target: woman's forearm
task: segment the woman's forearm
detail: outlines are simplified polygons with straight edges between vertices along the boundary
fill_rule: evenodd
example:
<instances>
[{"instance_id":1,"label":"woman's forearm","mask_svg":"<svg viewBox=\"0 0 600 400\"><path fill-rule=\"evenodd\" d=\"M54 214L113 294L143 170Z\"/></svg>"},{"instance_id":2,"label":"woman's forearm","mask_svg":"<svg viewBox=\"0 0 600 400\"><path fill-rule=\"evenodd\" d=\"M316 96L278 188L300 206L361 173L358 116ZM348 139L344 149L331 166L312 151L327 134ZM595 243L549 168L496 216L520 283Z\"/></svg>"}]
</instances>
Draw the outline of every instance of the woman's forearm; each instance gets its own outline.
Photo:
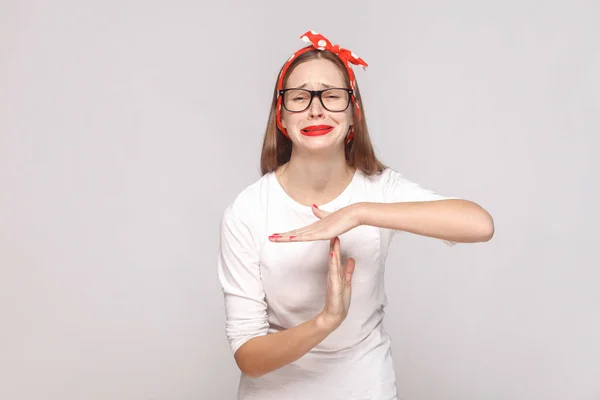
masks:
<instances>
[{"instance_id":1,"label":"woman's forearm","mask_svg":"<svg viewBox=\"0 0 600 400\"><path fill-rule=\"evenodd\" d=\"M493 219L487 211L475 203L466 200L454 199L422 202L383 203L358 203L358 218L361 225L368 225L409 232L416 234L445 240L453 242L482 242L490 240L494 233L494 226Z\"/></svg>"},{"instance_id":2,"label":"woman's forearm","mask_svg":"<svg viewBox=\"0 0 600 400\"><path fill-rule=\"evenodd\" d=\"M279 332L253 338L241 346L235 354L235 359L240 369L249 377L256 378L278 369L299 359L325 339L335 328L325 321L321 314L316 317L295 327Z\"/></svg>"}]
</instances>

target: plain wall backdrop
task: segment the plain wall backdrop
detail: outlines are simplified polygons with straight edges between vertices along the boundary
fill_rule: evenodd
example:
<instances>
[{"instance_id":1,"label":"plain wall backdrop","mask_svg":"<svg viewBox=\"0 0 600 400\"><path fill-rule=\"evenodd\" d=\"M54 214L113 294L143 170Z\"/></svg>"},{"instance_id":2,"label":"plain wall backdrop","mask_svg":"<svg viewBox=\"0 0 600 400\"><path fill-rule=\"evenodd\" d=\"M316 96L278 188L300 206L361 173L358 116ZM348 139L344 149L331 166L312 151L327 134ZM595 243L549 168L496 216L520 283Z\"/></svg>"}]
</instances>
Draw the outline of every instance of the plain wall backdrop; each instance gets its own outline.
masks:
<instances>
[{"instance_id":1,"label":"plain wall backdrop","mask_svg":"<svg viewBox=\"0 0 600 400\"><path fill-rule=\"evenodd\" d=\"M357 53L371 65L366 72L356 68L372 138L382 161L415 181L442 194L470 199L487 208L495 219L496 233L491 242L448 247L433 239L403 233L394 242L385 273L389 302L385 324L392 337L399 391L403 399L569 400L600 399L600 260L598 250L600 150L600 4L596 1L318 1L105 1L99 2L2 0L0 10L0 398L15 400L145 400L235 399L239 374L225 336L223 298L216 274L219 220L234 196L259 178L259 154L276 76L283 62L304 44L298 37L311 28Z\"/></svg>"}]
</instances>

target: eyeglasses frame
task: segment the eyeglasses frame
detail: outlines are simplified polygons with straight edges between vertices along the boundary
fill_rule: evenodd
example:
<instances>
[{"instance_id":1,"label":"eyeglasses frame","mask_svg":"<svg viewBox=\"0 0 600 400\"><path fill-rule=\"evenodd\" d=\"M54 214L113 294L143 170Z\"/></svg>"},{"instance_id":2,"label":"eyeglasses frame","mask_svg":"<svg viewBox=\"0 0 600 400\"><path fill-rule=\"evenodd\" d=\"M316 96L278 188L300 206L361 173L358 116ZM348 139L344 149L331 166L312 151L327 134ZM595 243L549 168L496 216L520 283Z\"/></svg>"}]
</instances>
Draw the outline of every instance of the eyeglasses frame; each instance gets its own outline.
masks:
<instances>
[{"instance_id":1,"label":"eyeglasses frame","mask_svg":"<svg viewBox=\"0 0 600 400\"><path fill-rule=\"evenodd\" d=\"M310 108L315 97L318 97L320 102L324 109L330 112L343 112L347 110L354 97L354 92L352 89L344 88L339 88L334 87L321 90L312 90L296 88L290 88L279 90L278 93L282 98L282 104L285 109L289 112L294 113L298 113L303 112ZM287 108L283 99L286 92L293 90L301 90L310 93L311 97L307 107L302 110L298 111L292 111ZM325 105L322 100L322 93L333 89L346 91L349 95L347 104L345 108L341 110L335 111L330 110Z\"/></svg>"}]
</instances>

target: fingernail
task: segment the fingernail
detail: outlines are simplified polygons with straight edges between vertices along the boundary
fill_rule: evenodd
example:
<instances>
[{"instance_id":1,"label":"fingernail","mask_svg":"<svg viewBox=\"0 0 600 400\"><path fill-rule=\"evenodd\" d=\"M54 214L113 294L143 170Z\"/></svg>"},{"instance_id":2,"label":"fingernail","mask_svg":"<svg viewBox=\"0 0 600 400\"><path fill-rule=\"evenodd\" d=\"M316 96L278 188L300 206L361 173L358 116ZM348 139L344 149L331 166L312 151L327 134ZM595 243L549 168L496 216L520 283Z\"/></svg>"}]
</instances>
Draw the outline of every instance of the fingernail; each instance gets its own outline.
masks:
<instances>
[{"instance_id":1,"label":"fingernail","mask_svg":"<svg viewBox=\"0 0 600 400\"><path fill-rule=\"evenodd\" d=\"M296 236L290 236L289 239L292 240L296 238Z\"/></svg>"},{"instance_id":2,"label":"fingernail","mask_svg":"<svg viewBox=\"0 0 600 400\"><path fill-rule=\"evenodd\" d=\"M269 240L270 239L280 238L282 236L276 235L271 235L273 236L269 236Z\"/></svg>"},{"instance_id":3,"label":"fingernail","mask_svg":"<svg viewBox=\"0 0 600 400\"><path fill-rule=\"evenodd\" d=\"M334 253L332 252L330 252L330 256L333 257L334 255Z\"/></svg>"},{"instance_id":4,"label":"fingernail","mask_svg":"<svg viewBox=\"0 0 600 400\"><path fill-rule=\"evenodd\" d=\"M313 208L314 207L318 209L318 206L315 204L313 204Z\"/></svg>"}]
</instances>

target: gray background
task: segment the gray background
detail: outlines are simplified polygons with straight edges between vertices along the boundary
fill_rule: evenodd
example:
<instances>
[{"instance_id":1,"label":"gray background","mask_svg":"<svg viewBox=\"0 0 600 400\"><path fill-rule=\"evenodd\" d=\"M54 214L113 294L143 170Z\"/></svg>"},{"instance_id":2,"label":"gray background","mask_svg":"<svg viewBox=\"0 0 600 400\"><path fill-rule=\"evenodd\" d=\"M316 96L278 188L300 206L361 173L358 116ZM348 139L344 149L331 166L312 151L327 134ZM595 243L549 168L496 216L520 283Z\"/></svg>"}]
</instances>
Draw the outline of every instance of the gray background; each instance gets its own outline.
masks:
<instances>
[{"instance_id":1,"label":"gray background","mask_svg":"<svg viewBox=\"0 0 600 400\"><path fill-rule=\"evenodd\" d=\"M598 160L600 117L600 6L597 1L421 2L311 1L296 2L106 1L99 2L2 0L0 12L0 399L122 400L234 399L239 375L225 338L223 301L215 272L220 214L238 192L257 179L260 147L276 75L283 61L303 45L298 36L311 28L361 55L370 65L369 71L356 70L373 139L381 160L424 186L444 194L472 199L487 208L495 218L496 234L490 243L446 247L436 240L404 234L394 243L387 267L388 310L385 324L392 336L399 391L407 399L600 399L600 297Z\"/></svg>"}]
</instances>

